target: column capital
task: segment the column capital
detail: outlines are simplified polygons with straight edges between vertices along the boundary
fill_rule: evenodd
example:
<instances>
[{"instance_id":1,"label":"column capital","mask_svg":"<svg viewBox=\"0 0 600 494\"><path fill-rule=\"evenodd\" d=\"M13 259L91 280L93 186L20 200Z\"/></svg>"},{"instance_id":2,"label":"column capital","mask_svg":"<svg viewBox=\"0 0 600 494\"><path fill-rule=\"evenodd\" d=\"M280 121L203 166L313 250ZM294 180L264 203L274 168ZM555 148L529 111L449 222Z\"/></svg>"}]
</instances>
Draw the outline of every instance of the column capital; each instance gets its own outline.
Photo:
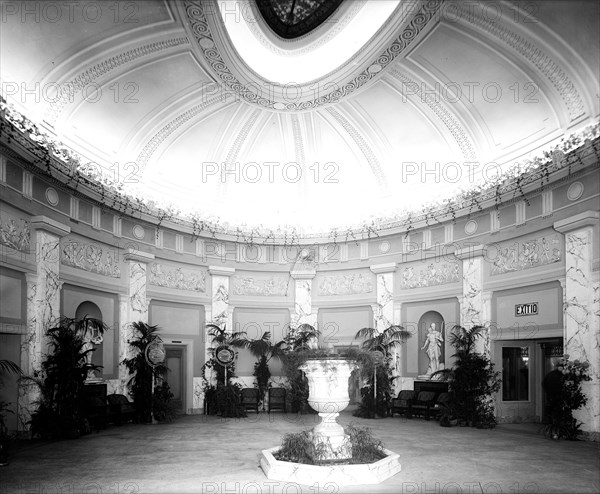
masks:
<instances>
[{"instance_id":1,"label":"column capital","mask_svg":"<svg viewBox=\"0 0 600 494\"><path fill-rule=\"evenodd\" d=\"M209 273L214 276L216 275L220 276L224 276L228 277L233 275L235 272L235 268L226 267L222 266L209 266L208 269Z\"/></svg>"},{"instance_id":2,"label":"column capital","mask_svg":"<svg viewBox=\"0 0 600 494\"><path fill-rule=\"evenodd\" d=\"M316 270L314 269L303 269L305 270L299 269L301 270L292 270L290 273L291 277L296 280L309 280L313 279L316 275Z\"/></svg>"},{"instance_id":3,"label":"column capital","mask_svg":"<svg viewBox=\"0 0 600 494\"><path fill-rule=\"evenodd\" d=\"M125 254L124 252L124 257L125 261L144 263L148 263L154 260L155 256L152 254L130 248Z\"/></svg>"},{"instance_id":4,"label":"column capital","mask_svg":"<svg viewBox=\"0 0 600 494\"><path fill-rule=\"evenodd\" d=\"M30 223L33 230L40 230L48 232L55 235L59 237L59 238L67 235L71 233L70 227L50 218L46 216L33 216Z\"/></svg>"},{"instance_id":5,"label":"column capital","mask_svg":"<svg viewBox=\"0 0 600 494\"><path fill-rule=\"evenodd\" d=\"M564 234L579 229L587 227L597 227L600 222L600 212L589 210L553 223L553 228L557 231Z\"/></svg>"},{"instance_id":6,"label":"column capital","mask_svg":"<svg viewBox=\"0 0 600 494\"><path fill-rule=\"evenodd\" d=\"M454 251L454 255L459 259L463 260L468 259L473 259L477 257L485 257L487 248L485 245L480 244L478 245L471 245Z\"/></svg>"},{"instance_id":7,"label":"column capital","mask_svg":"<svg viewBox=\"0 0 600 494\"><path fill-rule=\"evenodd\" d=\"M370 266L370 270L375 274L380 274L391 273L395 272L397 268L397 264L394 262L390 262L392 263L387 263L374 265Z\"/></svg>"},{"instance_id":8,"label":"column capital","mask_svg":"<svg viewBox=\"0 0 600 494\"><path fill-rule=\"evenodd\" d=\"M39 275L36 273L31 273L27 272L29 273L25 273L25 279L27 284L37 284L39 279Z\"/></svg>"}]
</instances>

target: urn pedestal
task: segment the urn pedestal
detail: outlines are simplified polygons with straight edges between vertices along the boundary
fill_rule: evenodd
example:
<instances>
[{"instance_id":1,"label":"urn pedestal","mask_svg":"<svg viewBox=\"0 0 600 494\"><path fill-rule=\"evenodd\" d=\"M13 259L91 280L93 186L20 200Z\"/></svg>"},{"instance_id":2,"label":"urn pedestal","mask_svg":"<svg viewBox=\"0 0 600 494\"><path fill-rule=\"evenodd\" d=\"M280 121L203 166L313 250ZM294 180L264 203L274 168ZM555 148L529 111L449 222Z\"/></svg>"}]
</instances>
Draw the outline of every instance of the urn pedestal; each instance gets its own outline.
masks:
<instances>
[{"instance_id":1,"label":"urn pedestal","mask_svg":"<svg viewBox=\"0 0 600 494\"><path fill-rule=\"evenodd\" d=\"M357 364L352 361L329 358L322 359L310 359L299 368L306 374L309 386L309 396L308 401L311 407L317 411L322 420L313 430L313 440L323 454L319 459L323 460L341 460L351 458L352 454L350 443L341 425L336 420L340 412L349 405L348 380L353 370L357 368Z\"/></svg>"}]
</instances>

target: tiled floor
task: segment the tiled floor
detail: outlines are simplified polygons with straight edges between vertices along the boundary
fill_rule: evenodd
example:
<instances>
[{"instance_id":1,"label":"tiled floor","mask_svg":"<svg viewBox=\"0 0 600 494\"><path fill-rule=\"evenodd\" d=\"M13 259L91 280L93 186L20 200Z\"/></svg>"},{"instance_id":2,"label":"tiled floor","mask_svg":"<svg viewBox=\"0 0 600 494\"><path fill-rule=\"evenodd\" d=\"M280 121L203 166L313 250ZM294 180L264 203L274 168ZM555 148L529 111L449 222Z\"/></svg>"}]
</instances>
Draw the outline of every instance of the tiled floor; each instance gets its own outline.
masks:
<instances>
[{"instance_id":1,"label":"tiled floor","mask_svg":"<svg viewBox=\"0 0 600 494\"><path fill-rule=\"evenodd\" d=\"M291 493L333 494L338 492L437 493L596 493L600 492L599 443L552 441L537 433L537 425L503 425L491 430L456 427L443 429L436 421L409 420L399 417L371 420L354 418L347 410L338 421L344 425L352 422L370 427L385 446L401 455L402 472L378 486L339 487L333 484L307 485L269 481L258 466L260 450L277 445L285 432L297 431L314 426L318 418L310 415L296 416L274 413L270 418L266 413L242 419L223 419L212 416L183 416L171 424L111 426L106 430L74 440L35 445L18 451L8 467L0 468L0 493L104 493L108 494L161 492L166 493L193 492L243 494L284 492Z\"/></svg>"}]
</instances>

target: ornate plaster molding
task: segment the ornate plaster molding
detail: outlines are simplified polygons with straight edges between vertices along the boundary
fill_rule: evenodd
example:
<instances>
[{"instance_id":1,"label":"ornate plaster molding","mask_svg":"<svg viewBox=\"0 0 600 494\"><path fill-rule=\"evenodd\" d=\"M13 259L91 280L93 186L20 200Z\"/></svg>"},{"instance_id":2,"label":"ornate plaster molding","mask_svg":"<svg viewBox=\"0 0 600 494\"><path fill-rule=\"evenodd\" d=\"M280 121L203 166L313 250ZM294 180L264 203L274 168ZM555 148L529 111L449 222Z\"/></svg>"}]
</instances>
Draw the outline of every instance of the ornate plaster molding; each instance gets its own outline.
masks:
<instances>
[{"instance_id":1,"label":"ornate plaster molding","mask_svg":"<svg viewBox=\"0 0 600 494\"><path fill-rule=\"evenodd\" d=\"M435 0L422 2L420 8L412 14L402 30L387 47L377 54L369 65L358 74L354 73L351 78L338 85L335 81L335 73L300 86L301 97L295 102L286 97L288 88L272 81L264 81L247 67L243 70L252 75L252 80L246 81L240 80L241 75L235 75L221 53L204 11L202 2L195 0L185 1L183 17L187 19L189 28L194 37L200 54L219 81L245 101L263 108L281 111L302 111L309 110L332 103L336 103L365 85L377 79L386 68L417 38L420 33L435 16L442 2ZM315 94L314 86L323 87L323 94ZM267 90L263 90L260 83L268 84ZM237 65L244 66L243 62L238 60Z\"/></svg>"},{"instance_id":2,"label":"ornate plaster molding","mask_svg":"<svg viewBox=\"0 0 600 494\"><path fill-rule=\"evenodd\" d=\"M48 107L45 118L49 123L55 123L67 104L74 99L75 95L101 77L112 71L137 59L151 55L171 48L191 43L186 35L143 45L110 57L95 64L79 74L72 80L61 85L60 95Z\"/></svg>"}]
</instances>

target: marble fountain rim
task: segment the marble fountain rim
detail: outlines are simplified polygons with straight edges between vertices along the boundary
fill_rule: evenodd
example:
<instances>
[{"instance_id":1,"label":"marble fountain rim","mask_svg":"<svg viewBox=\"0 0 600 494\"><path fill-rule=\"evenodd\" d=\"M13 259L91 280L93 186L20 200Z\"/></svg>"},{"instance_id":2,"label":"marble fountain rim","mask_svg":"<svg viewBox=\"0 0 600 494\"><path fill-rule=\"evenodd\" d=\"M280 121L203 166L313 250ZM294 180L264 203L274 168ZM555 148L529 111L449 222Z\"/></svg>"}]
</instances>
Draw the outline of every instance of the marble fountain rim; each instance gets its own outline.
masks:
<instances>
[{"instance_id":1,"label":"marble fountain rim","mask_svg":"<svg viewBox=\"0 0 600 494\"><path fill-rule=\"evenodd\" d=\"M316 483L323 484L329 483L341 486L371 485L380 483L392 477L401 471L400 459L398 454L390 450L383 448L385 457L375 462L360 464L332 465L312 465L279 460L275 458L273 453L277 452L282 446L276 446L262 451L259 465L269 480L276 480L296 483L311 486Z\"/></svg>"}]
</instances>

